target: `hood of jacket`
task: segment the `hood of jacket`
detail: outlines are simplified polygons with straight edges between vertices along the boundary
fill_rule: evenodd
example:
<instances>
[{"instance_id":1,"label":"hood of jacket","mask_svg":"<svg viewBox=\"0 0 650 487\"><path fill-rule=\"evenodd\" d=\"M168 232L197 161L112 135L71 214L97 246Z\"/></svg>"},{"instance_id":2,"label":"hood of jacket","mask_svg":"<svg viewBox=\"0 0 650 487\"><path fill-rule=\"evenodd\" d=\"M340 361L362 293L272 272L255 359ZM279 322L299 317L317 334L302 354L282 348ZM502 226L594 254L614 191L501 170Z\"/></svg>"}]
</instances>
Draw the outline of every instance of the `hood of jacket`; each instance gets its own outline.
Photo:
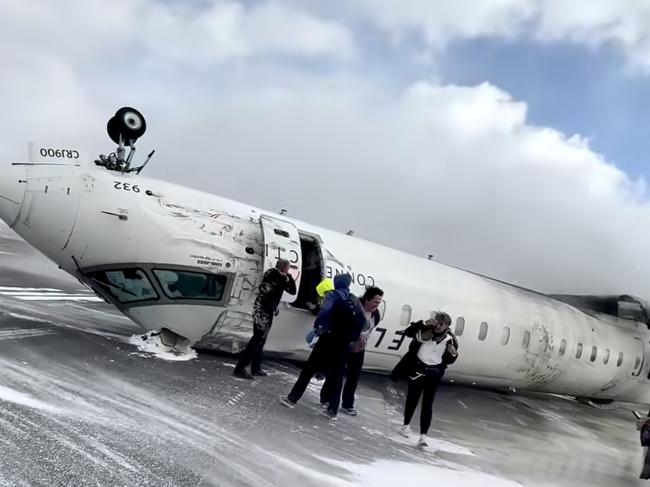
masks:
<instances>
[{"instance_id":1,"label":"hood of jacket","mask_svg":"<svg viewBox=\"0 0 650 487\"><path fill-rule=\"evenodd\" d=\"M334 277L334 286L336 290L349 290L350 286L352 282L352 278L350 274L339 274Z\"/></svg>"}]
</instances>

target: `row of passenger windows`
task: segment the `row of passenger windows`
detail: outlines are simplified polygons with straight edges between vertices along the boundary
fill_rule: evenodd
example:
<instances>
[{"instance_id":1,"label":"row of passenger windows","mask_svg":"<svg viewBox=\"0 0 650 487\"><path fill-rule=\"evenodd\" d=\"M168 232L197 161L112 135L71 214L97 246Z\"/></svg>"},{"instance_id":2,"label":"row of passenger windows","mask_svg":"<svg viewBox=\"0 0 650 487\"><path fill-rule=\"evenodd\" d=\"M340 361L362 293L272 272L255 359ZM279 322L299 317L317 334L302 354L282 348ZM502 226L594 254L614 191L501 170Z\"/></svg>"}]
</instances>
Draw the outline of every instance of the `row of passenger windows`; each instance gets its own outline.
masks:
<instances>
[{"instance_id":1,"label":"row of passenger windows","mask_svg":"<svg viewBox=\"0 0 650 487\"><path fill-rule=\"evenodd\" d=\"M412 310L409 305L403 305L402 310L401 321L404 327L410 322ZM465 328L465 319L462 317L457 317L454 332L457 337L462 336ZM488 322L481 322L479 329L478 339L482 341L486 340L488 332ZM500 341L502 345L506 345L510 342L511 331L509 327L505 326L502 331ZM530 331L524 331L522 339L522 347L527 350L530 345L531 335ZM562 338L558 351L559 356L566 355L567 341ZM578 343L576 347L575 359L581 359L583 354L584 348L582 343ZM596 362L598 354L598 347L592 346L590 354L590 362ZM540 350L544 352L548 351L548 337L544 336L540 345ZM603 355L603 364L608 364L610 360L611 354L610 349L605 349ZM623 352L619 352L617 358L616 366L619 367L623 364L624 358ZM638 369L641 364L641 357L636 357L635 362L634 369ZM435 315L436 311L431 311L431 318Z\"/></svg>"},{"instance_id":2,"label":"row of passenger windows","mask_svg":"<svg viewBox=\"0 0 650 487\"><path fill-rule=\"evenodd\" d=\"M465 319L462 317L457 317L456 324L454 332L457 337L463 334L465 326ZM479 329L478 339L483 342L487 336L488 326L487 322L482 322ZM506 346L509 342L510 336L510 327L504 326L501 336L501 344ZM522 347L527 350L530 345L531 333L528 331L524 331L522 341ZM566 352L567 344L566 340L562 338L558 352L558 356L564 356ZM577 343L575 358L578 359L582 358L584 348L582 343ZM540 348L542 352L548 351L548 337L544 335ZM598 348L594 346L591 349L590 361L595 363L598 353ZM607 364L610 359L611 353L609 349L604 349L603 363ZM623 352L618 352L617 367L621 366L624 360L624 356ZM641 363L641 357L636 357L634 369L637 369Z\"/></svg>"}]
</instances>

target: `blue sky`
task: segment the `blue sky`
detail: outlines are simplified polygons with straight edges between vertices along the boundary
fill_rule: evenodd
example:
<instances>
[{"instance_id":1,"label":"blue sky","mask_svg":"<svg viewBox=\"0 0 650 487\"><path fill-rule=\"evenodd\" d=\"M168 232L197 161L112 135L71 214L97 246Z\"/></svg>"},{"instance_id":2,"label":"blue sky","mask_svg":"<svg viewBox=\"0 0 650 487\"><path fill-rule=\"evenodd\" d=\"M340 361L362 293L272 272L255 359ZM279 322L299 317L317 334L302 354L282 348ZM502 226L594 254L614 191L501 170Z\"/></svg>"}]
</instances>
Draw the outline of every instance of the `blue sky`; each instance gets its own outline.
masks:
<instances>
[{"instance_id":1,"label":"blue sky","mask_svg":"<svg viewBox=\"0 0 650 487\"><path fill-rule=\"evenodd\" d=\"M578 133L589 138L593 149L606 155L608 160L614 163L633 177L640 176L650 179L650 165L648 161L650 150L650 78L647 74L627 72L620 53L611 48L591 49L565 42L541 43L522 41L513 42L489 39L456 42L448 48L441 60L440 73L445 83L476 84L487 81L508 91L514 98L527 102L529 119L532 124L554 127L568 134Z\"/></svg>"}]
</instances>

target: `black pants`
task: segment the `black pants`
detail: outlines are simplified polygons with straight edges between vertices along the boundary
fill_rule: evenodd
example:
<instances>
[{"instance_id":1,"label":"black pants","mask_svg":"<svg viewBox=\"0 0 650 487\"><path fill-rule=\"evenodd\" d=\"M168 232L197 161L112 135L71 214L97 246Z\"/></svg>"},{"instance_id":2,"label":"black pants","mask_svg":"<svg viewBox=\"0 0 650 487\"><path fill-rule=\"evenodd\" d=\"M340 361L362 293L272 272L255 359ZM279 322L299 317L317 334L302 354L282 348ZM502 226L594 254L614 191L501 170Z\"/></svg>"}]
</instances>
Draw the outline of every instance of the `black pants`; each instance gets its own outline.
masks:
<instances>
[{"instance_id":1,"label":"black pants","mask_svg":"<svg viewBox=\"0 0 650 487\"><path fill-rule=\"evenodd\" d=\"M319 371L326 371L327 377L330 382L329 389L332 398L329 402L329 411L334 414L338 413L343 378L347 356L348 344L341 344L334 340L329 335L322 335L318 340L315 345L296 382L288 395L288 399L294 402L298 402L307 388L312 377Z\"/></svg>"},{"instance_id":2,"label":"black pants","mask_svg":"<svg viewBox=\"0 0 650 487\"><path fill-rule=\"evenodd\" d=\"M643 450L643 457L642 470L640 476L641 479L650 479L650 450L648 447L644 447Z\"/></svg>"},{"instance_id":3,"label":"black pants","mask_svg":"<svg viewBox=\"0 0 650 487\"><path fill-rule=\"evenodd\" d=\"M355 394L364 361L365 354L365 350L348 354L345 370L345 384L343 388L342 399L342 407L346 409L353 409L355 400ZM320 398L320 403L332 403L333 390L332 381L328 375L321 389Z\"/></svg>"},{"instance_id":4,"label":"black pants","mask_svg":"<svg viewBox=\"0 0 650 487\"><path fill-rule=\"evenodd\" d=\"M408 378L408 388L405 406L404 419L404 425L410 424L412 417L422 395L421 415L420 420L420 433L426 435L431 425L433 403L436 391L442 377L425 375L414 380Z\"/></svg>"},{"instance_id":5,"label":"black pants","mask_svg":"<svg viewBox=\"0 0 650 487\"><path fill-rule=\"evenodd\" d=\"M253 372L261 371L261 360L262 352L272 325L273 318L273 314L268 312L256 310L253 315L253 335L242 353L236 366L236 370L242 370L250 364Z\"/></svg>"}]
</instances>

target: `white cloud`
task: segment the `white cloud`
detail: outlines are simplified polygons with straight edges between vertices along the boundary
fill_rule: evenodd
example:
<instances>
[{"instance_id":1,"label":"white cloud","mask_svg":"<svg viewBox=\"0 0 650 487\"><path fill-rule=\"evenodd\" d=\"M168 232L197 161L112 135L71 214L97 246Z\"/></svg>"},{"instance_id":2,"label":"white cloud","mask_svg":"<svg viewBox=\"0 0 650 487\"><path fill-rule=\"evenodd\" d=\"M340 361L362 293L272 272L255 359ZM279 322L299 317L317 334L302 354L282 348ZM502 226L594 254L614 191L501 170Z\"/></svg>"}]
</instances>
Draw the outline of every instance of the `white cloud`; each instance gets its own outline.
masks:
<instances>
[{"instance_id":1,"label":"white cloud","mask_svg":"<svg viewBox=\"0 0 650 487\"><path fill-rule=\"evenodd\" d=\"M331 58L337 60L349 60L355 57L355 45L353 37L346 27L335 22L323 20L303 12L289 9L275 2L265 2L249 8L233 1L217 2L207 9L179 11L151 3L150 13L145 16L144 28L134 37L147 46L148 51L163 60L171 59L178 62L208 63L236 59L245 59L255 56L280 55L301 58Z\"/></svg>"},{"instance_id":2,"label":"white cloud","mask_svg":"<svg viewBox=\"0 0 650 487\"><path fill-rule=\"evenodd\" d=\"M575 0L568 2L560 0L547 0L542 3L537 35L542 40L569 40L597 47L606 44L610 44L622 50L631 68L638 69L650 73L650 2L643 0Z\"/></svg>"},{"instance_id":3,"label":"white cloud","mask_svg":"<svg viewBox=\"0 0 650 487\"><path fill-rule=\"evenodd\" d=\"M428 43L436 47L443 47L451 40L495 35L501 37L514 35L520 31L523 23L536 12L536 2L529 0L457 0L450 2L419 0L396 1L392 0L352 0L350 9L353 15L371 20L379 27L398 37L413 31L421 33Z\"/></svg>"},{"instance_id":4,"label":"white cloud","mask_svg":"<svg viewBox=\"0 0 650 487\"><path fill-rule=\"evenodd\" d=\"M354 41L350 32L343 26L331 21L327 21L275 4L264 4L252 11L249 19L243 27L243 37L250 40L250 51L255 52L261 52L268 51L287 54L297 53L306 57L330 56L337 59L348 60L354 58L356 51Z\"/></svg>"},{"instance_id":5,"label":"white cloud","mask_svg":"<svg viewBox=\"0 0 650 487\"><path fill-rule=\"evenodd\" d=\"M650 2L643 0L459 0L452 2L442 2L423 0L396 1L392 0L352 0L351 12L355 17L366 19L398 40L413 33L420 36L434 51L444 48L450 41L485 37L506 38L531 38L546 42L559 41L568 41L593 47L609 45L621 50L630 68L650 73Z\"/></svg>"},{"instance_id":6,"label":"white cloud","mask_svg":"<svg viewBox=\"0 0 650 487\"><path fill-rule=\"evenodd\" d=\"M198 12L147 0L96 2L92 11L71 0L53 3L43 1L27 11L25 2L7 1L0 6L0 55L4 63L0 89L4 117L0 117L0 161L20 155L27 139L82 137L99 152L110 147L104 134L105 120L122 104L140 107L148 118L149 131L139 144L141 153L154 146L158 155L145 172L271 209L288 208L291 215L343 231L353 227L358 235L422 255L433 253L441 260L543 290L557 292L630 292L650 296L650 260L645 256L650 243L650 213L644 181L634 181L590 148L588 140L528 123L526 103L488 83L477 86L450 86L415 80L403 89L384 84L355 64L359 48L346 26L272 2L248 7L230 2L214 2ZM487 16L507 30L512 18L528 18L527 2L502 2L502 11ZM273 55L340 61L332 69L310 70ZM467 18L457 31L466 36L481 32L480 18ZM273 34L283 26L291 27L284 38Z\"/></svg>"},{"instance_id":7,"label":"white cloud","mask_svg":"<svg viewBox=\"0 0 650 487\"><path fill-rule=\"evenodd\" d=\"M268 56L279 55L306 59L317 58L330 58L336 60L349 60L355 57L355 42L351 33L346 27L333 21L321 19L302 11L288 8L277 2L271 1L254 4L249 7L234 1L215 1L205 7L182 3L164 3L153 0L115 0L108 4L96 1L64 0L54 3L43 0L35 0L28 4L15 0L8 0L0 5L0 17L6 30L3 36L13 41L9 44L12 48L17 44L56 51L68 58L89 60L99 52L110 57L92 59L97 63L120 60L127 66L140 58L152 58L161 63L171 62L202 65L230 60L243 60L256 56Z\"/></svg>"}]
</instances>

